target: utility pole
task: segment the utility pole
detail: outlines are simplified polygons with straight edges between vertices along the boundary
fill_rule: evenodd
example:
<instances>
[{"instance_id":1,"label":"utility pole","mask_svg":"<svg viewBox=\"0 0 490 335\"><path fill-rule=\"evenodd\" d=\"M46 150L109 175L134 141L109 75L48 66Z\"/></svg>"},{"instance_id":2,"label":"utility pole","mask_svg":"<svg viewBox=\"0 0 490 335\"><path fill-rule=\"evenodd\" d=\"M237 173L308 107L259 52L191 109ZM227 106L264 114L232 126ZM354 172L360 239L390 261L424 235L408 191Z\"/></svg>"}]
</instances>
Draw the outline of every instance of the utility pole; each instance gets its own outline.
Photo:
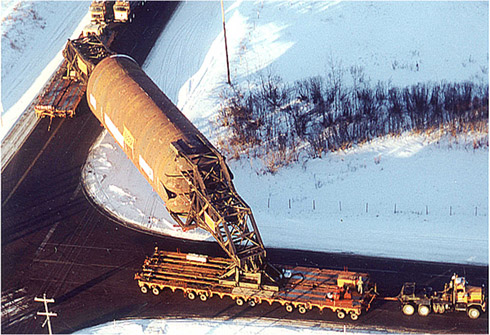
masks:
<instances>
[{"instance_id":1,"label":"utility pole","mask_svg":"<svg viewBox=\"0 0 490 335\"><path fill-rule=\"evenodd\" d=\"M46 319L42 325L43 329L47 323L48 326L48 331L50 335L52 335L52 330L51 326L50 317L56 317L58 313L55 313L49 312L48 307L48 303L55 303L54 299L48 299L46 298L46 294L44 293L42 298L35 297L33 301L40 302L44 302L45 312L37 312L37 315L44 316L46 316Z\"/></svg>"},{"instance_id":2,"label":"utility pole","mask_svg":"<svg viewBox=\"0 0 490 335\"><path fill-rule=\"evenodd\" d=\"M221 9L222 13L223 29L224 34L225 52L226 58L227 72L227 76L228 84L231 85L230 73L229 64L228 52L227 43L226 29L225 22L225 18L224 9L223 0L221 0Z\"/></svg>"}]
</instances>

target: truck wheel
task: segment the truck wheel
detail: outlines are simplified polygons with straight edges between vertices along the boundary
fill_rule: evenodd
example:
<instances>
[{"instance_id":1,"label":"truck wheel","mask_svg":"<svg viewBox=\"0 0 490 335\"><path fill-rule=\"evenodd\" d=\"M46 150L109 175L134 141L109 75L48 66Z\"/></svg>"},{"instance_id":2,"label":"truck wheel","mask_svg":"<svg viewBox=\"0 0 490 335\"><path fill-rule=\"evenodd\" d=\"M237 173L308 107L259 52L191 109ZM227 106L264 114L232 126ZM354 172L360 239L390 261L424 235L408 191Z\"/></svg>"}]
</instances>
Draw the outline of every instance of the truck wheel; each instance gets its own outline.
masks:
<instances>
[{"instance_id":1,"label":"truck wheel","mask_svg":"<svg viewBox=\"0 0 490 335\"><path fill-rule=\"evenodd\" d=\"M155 296L159 295L160 293L160 289L157 287L153 287L152 292Z\"/></svg>"},{"instance_id":2,"label":"truck wheel","mask_svg":"<svg viewBox=\"0 0 490 335\"><path fill-rule=\"evenodd\" d=\"M255 307L257 303L256 302L254 299L252 299L248 301L248 305L251 307Z\"/></svg>"},{"instance_id":3,"label":"truck wheel","mask_svg":"<svg viewBox=\"0 0 490 335\"><path fill-rule=\"evenodd\" d=\"M344 319L346 315L346 313L342 310L337 310L337 317L340 319Z\"/></svg>"},{"instance_id":4,"label":"truck wheel","mask_svg":"<svg viewBox=\"0 0 490 335\"><path fill-rule=\"evenodd\" d=\"M208 297L205 293L201 293L199 296L200 300L204 302L207 301Z\"/></svg>"},{"instance_id":5,"label":"truck wheel","mask_svg":"<svg viewBox=\"0 0 490 335\"><path fill-rule=\"evenodd\" d=\"M235 301L238 306L243 306L244 304L244 299L243 299L239 297L235 299Z\"/></svg>"},{"instance_id":6,"label":"truck wheel","mask_svg":"<svg viewBox=\"0 0 490 335\"><path fill-rule=\"evenodd\" d=\"M196 298L196 294L194 292L190 291L187 293L187 296L189 300L194 300Z\"/></svg>"},{"instance_id":7,"label":"truck wheel","mask_svg":"<svg viewBox=\"0 0 490 335\"><path fill-rule=\"evenodd\" d=\"M359 316L360 315L354 312L353 312L351 313L350 314L350 318L354 321L358 320Z\"/></svg>"},{"instance_id":8,"label":"truck wheel","mask_svg":"<svg viewBox=\"0 0 490 335\"><path fill-rule=\"evenodd\" d=\"M419 315L424 317L428 315L430 313L430 309L429 306L424 305L420 305L418 308L418 313Z\"/></svg>"},{"instance_id":9,"label":"truck wheel","mask_svg":"<svg viewBox=\"0 0 490 335\"><path fill-rule=\"evenodd\" d=\"M148 292L148 288L145 284L144 286L141 286L140 289L143 294L149 293Z\"/></svg>"},{"instance_id":10,"label":"truck wheel","mask_svg":"<svg viewBox=\"0 0 490 335\"><path fill-rule=\"evenodd\" d=\"M415 309L412 305L408 304L407 304L403 306L402 310L403 314L408 315L406 316L410 316L414 314L415 310Z\"/></svg>"},{"instance_id":11,"label":"truck wheel","mask_svg":"<svg viewBox=\"0 0 490 335\"><path fill-rule=\"evenodd\" d=\"M478 319L480 315L480 310L478 308L472 307L468 310L467 314L469 318L474 319Z\"/></svg>"},{"instance_id":12,"label":"truck wheel","mask_svg":"<svg viewBox=\"0 0 490 335\"><path fill-rule=\"evenodd\" d=\"M301 314L305 314L307 312L307 308L306 310L305 306L299 306L298 308L298 312Z\"/></svg>"},{"instance_id":13,"label":"truck wheel","mask_svg":"<svg viewBox=\"0 0 490 335\"><path fill-rule=\"evenodd\" d=\"M288 304L286 305L285 306L286 311L290 313L293 312L294 308L293 305Z\"/></svg>"}]
</instances>

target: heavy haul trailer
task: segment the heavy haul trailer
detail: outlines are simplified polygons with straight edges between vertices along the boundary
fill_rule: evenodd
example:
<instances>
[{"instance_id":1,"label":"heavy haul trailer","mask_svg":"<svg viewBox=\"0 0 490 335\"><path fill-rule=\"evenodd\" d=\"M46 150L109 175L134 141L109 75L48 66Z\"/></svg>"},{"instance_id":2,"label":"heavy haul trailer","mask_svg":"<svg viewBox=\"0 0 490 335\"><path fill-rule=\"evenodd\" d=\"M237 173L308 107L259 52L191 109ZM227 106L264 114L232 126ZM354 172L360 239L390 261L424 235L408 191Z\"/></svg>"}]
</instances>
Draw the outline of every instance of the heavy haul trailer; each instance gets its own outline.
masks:
<instances>
[{"instance_id":1,"label":"heavy haul trailer","mask_svg":"<svg viewBox=\"0 0 490 335\"><path fill-rule=\"evenodd\" d=\"M40 95L37 104L33 107L38 118L51 117L49 118L58 117L73 117L75 113L76 108L84 95L86 88L86 84L80 81L74 81L66 78L68 63L65 59L62 64L55 74L50 80L46 90Z\"/></svg>"},{"instance_id":2,"label":"heavy haul trailer","mask_svg":"<svg viewBox=\"0 0 490 335\"><path fill-rule=\"evenodd\" d=\"M73 117L77 106L85 94L88 77L95 66L102 59L112 54L107 45L110 41L108 36L99 36L92 35L68 41L63 51L64 61L56 73L51 79L47 87L40 96L38 101L34 108L36 114L39 118L48 117Z\"/></svg>"},{"instance_id":3,"label":"heavy haul trailer","mask_svg":"<svg viewBox=\"0 0 490 335\"><path fill-rule=\"evenodd\" d=\"M154 254L145 260L142 271L134 275L143 294L151 291L158 296L162 290L169 289L173 292L180 290L191 300L197 299L204 301L214 296L222 298L229 297L235 301L238 306L247 303L251 307L264 302L271 304L277 303L285 307L286 311L293 312L296 308L301 315L315 308L321 311L327 309L331 310L341 319L349 315L351 319L357 320L361 313L368 310L375 295L369 283L369 275L364 273L331 270L296 266L274 265L275 269L282 269L278 281L266 277L254 276L238 279L234 274L237 270L231 259L212 257L201 255L162 251L156 248Z\"/></svg>"}]
</instances>

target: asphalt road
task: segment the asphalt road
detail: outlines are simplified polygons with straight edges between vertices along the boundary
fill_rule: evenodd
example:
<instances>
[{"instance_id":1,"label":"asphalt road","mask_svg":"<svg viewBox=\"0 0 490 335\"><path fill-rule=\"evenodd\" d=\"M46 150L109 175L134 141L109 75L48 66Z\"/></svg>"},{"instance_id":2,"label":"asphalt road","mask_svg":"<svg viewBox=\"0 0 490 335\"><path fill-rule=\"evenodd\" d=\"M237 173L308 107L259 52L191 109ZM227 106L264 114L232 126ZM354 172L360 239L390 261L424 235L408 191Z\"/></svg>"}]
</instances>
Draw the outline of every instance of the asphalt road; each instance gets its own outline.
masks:
<instances>
[{"instance_id":1,"label":"asphalt road","mask_svg":"<svg viewBox=\"0 0 490 335\"><path fill-rule=\"evenodd\" d=\"M46 329L41 328L45 318L36 316L36 312L43 309L42 303L34 302L34 298L45 294L56 301L49 308L59 315L51 320L55 333L67 333L116 319L129 318L192 317L217 318L276 318L289 320L293 322L312 321L319 325L339 327L344 324L363 329L443 333L488 333L488 316L486 312L479 320L471 320L463 313L408 317L403 315L395 302L377 300L370 311L355 322L350 320L339 321L332 312L287 313L281 306L260 305L254 308L236 306L232 300L215 297L205 302L187 300L181 294L164 291L160 296L142 295L133 278L147 255L151 254L155 245L163 249L225 256L216 243L193 242L142 233L126 227L110 218L87 199L80 181L80 172L92 144L102 129L84 101L80 106L74 119L54 120L48 132L48 120L42 120L2 173L2 263L1 267L2 293L2 333L46 333ZM386 296L396 295L404 281L415 281L440 289L454 272L464 275L475 285L488 284L488 267L410 261L282 249L268 249L268 256L273 263L296 264L368 272L382 294ZM130 54L141 64L176 6L174 2L166 3L150 2L130 31L121 28L120 36L126 37L115 42L112 49Z\"/></svg>"}]
</instances>

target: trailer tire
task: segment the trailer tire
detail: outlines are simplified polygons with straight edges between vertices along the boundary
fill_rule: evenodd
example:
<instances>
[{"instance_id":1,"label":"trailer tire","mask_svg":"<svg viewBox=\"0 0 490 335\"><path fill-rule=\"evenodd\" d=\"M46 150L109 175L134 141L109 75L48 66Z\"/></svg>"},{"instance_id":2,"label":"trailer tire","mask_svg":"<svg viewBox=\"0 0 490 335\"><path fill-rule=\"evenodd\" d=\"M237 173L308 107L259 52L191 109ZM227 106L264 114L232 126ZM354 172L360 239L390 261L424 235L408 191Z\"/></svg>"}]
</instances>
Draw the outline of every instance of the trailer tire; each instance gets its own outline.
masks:
<instances>
[{"instance_id":1,"label":"trailer tire","mask_svg":"<svg viewBox=\"0 0 490 335\"><path fill-rule=\"evenodd\" d=\"M248 305L251 307L255 307L257 304L255 300L253 299L252 299L248 301Z\"/></svg>"},{"instance_id":2,"label":"trailer tire","mask_svg":"<svg viewBox=\"0 0 490 335\"><path fill-rule=\"evenodd\" d=\"M160 294L160 290L159 288L155 286L155 287L152 288L152 293L156 296Z\"/></svg>"},{"instance_id":3,"label":"trailer tire","mask_svg":"<svg viewBox=\"0 0 490 335\"><path fill-rule=\"evenodd\" d=\"M426 305L419 305L418 310L418 314L421 316L425 317L429 315L430 311L430 307Z\"/></svg>"},{"instance_id":4,"label":"trailer tire","mask_svg":"<svg viewBox=\"0 0 490 335\"><path fill-rule=\"evenodd\" d=\"M204 302L207 301L208 297L205 293L203 293L199 294L199 296L200 300Z\"/></svg>"},{"instance_id":5,"label":"trailer tire","mask_svg":"<svg viewBox=\"0 0 490 335\"><path fill-rule=\"evenodd\" d=\"M359 316L360 315L354 312L351 312L350 314L350 318L354 321L358 320Z\"/></svg>"},{"instance_id":6,"label":"trailer tire","mask_svg":"<svg viewBox=\"0 0 490 335\"><path fill-rule=\"evenodd\" d=\"M346 313L342 310L337 310L337 317L340 319L344 319L346 315Z\"/></svg>"},{"instance_id":7,"label":"trailer tire","mask_svg":"<svg viewBox=\"0 0 490 335\"><path fill-rule=\"evenodd\" d=\"M190 292L187 292L187 296L189 300L194 300L196 298L196 294L192 291L188 291Z\"/></svg>"},{"instance_id":8,"label":"trailer tire","mask_svg":"<svg viewBox=\"0 0 490 335\"><path fill-rule=\"evenodd\" d=\"M244 299L240 298L242 297L237 297L235 301L238 306L243 306L244 304Z\"/></svg>"},{"instance_id":9,"label":"trailer tire","mask_svg":"<svg viewBox=\"0 0 490 335\"><path fill-rule=\"evenodd\" d=\"M298 308L298 312L301 314L305 314L307 311L306 307L304 306L299 306Z\"/></svg>"},{"instance_id":10,"label":"trailer tire","mask_svg":"<svg viewBox=\"0 0 490 335\"><path fill-rule=\"evenodd\" d=\"M286 304L285 307L286 311L289 313L290 313L294 311L294 306L290 304Z\"/></svg>"},{"instance_id":11,"label":"trailer tire","mask_svg":"<svg viewBox=\"0 0 490 335\"><path fill-rule=\"evenodd\" d=\"M140 291L144 294L148 293L148 287L145 285L140 287Z\"/></svg>"},{"instance_id":12,"label":"trailer tire","mask_svg":"<svg viewBox=\"0 0 490 335\"><path fill-rule=\"evenodd\" d=\"M479 309L475 307L472 307L468 309L467 314L469 318L474 319L478 319L480 315L480 311Z\"/></svg>"},{"instance_id":13,"label":"trailer tire","mask_svg":"<svg viewBox=\"0 0 490 335\"><path fill-rule=\"evenodd\" d=\"M414 306L410 304L405 304L404 306L403 304L402 311L404 315L410 316L414 314L415 310Z\"/></svg>"}]
</instances>

